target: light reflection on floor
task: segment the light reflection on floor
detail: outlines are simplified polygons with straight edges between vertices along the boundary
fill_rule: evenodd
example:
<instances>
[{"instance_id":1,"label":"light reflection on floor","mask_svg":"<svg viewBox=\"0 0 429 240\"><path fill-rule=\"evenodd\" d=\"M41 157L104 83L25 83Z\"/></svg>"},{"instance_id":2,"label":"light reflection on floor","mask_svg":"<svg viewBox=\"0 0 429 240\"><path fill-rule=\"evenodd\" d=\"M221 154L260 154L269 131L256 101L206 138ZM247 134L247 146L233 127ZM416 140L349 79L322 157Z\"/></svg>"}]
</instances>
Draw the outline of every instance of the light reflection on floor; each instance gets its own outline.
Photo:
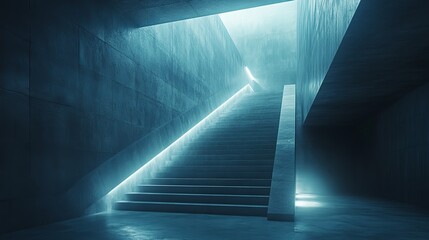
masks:
<instances>
[{"instance_id":1,"label":"light reflection on floor","mask_svg":"<svg viewBox=\"0 0 429 240\"><path fill-rule=\"evenodd\" d=\"M51 239L153 239L247 239L361 239L429 239L429 215L409 206L395 203L352 197L340 197L309 195L297 195L297 201L316 202L321 205L314 207L296 207L296 219L295 223L269 221L261 217L251 217L187 214L138 212L119 212L105 213L58 223L18 232L5 236L0 236L0 239L28 239L32 240Z\"/></svg>"}]
</instances>

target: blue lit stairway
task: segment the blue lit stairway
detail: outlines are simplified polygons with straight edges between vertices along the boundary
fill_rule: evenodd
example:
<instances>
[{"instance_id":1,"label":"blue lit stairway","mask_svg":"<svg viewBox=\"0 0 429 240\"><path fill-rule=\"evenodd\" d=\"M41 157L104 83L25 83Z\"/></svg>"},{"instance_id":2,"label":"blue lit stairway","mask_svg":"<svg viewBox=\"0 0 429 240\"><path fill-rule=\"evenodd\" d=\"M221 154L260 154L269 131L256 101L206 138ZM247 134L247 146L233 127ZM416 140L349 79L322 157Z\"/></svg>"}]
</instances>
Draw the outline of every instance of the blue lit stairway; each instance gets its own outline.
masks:
<instances>
[{"instance_id":1,"label":"blue lit stairway","mask_svg":"<svg viewBox=\"0 0 429 240\"><path fill-rule=\"evenodd\" d=\"M147 179L135 188L135 192L127 193L124 201L116 202L115 209L122 210L171 212L240 215L266 216L267 212L275 150L281 104L281 93L255 93L245 96L213 124L207 126L198 137L189 143L183 151L172 156L169 165L163 171L158 173L155 178Z\"/></svg>"}]
</instances>

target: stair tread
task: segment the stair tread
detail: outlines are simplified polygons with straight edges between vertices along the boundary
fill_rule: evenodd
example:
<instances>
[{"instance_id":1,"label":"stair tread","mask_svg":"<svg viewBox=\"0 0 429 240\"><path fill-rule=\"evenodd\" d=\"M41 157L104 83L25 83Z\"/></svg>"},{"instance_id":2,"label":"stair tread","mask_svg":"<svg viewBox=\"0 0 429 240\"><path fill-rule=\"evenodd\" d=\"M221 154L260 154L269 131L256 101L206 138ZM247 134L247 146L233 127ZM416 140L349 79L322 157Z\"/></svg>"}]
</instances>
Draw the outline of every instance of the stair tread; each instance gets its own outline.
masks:
<instances>
[{"instance_id":1,"label":"stair tread","mask_svg":"<svg viewBox=\"0 0 429 240\"><path fill-rule=\"evenodd\" d=\"M240 155L240 156L244 155L257 156L272 156L272 154L259 154L253 153L255 154L250 153L240 154L241 153L237 153L231 154L233 153L229 153L227 154L221 154L223 155L215 154L197 154L199 155L193 154L173 154L173 156L235 156Z\"/></svg>"},{"instance_id":2,"label":"stair tread","mask_svg":"<svg viewBox=\"0 0 429 240\"><path fill-rule=\"evenodd\" d=\"M206 185L181 185L163 184L140 184L136 186L143 187L175 187L198 188L196 187L200 188L204 187L209 188L257 188L266 189L271 187L261 186L232 186L224 185L226 186Z\"/></svg>"},{"instance_id":3,"label":"stair tread","mask_svg":"<svg viewBox=\"0 0 429 240\"><path fill-rule=\"evenodd\" d=\"M191 203L171 202L163 202L143 201L127 201L121 200L123 201L117 201L117 203L125 203L144 204L150 204L169 205L177 205L184 206L182 205L189 206L212 206L231 207L243 207L262 208L267 208L267 206L265 205L256 205L236 204L225 204L205 203Z\"/></svg>"},{"instance_id":4,"label":"stair tread","mask_svg":"<svg viewBox=\"0 0 429 240\"><path fill-rule=\"evenodd\" d=\"M223 178L222 181L227 180L241 180L239 181L246 180L256 180L253 178ZM185 179L200 180L219 180L219 178L180 178L181 180ZM147 180L150 180L155 179L153 180L160 179L179 179L177 178L150 178ZM271 178L266 178L268 179L257 179L260 180L270 180L271 182Z\"/></svg>"},{"instance_id":5,"label":"stair tread","mask_svg":"<svg viewBox=\"0 0 429 240\"><path fill-rule=\"evenodd\" d=\"M270 196L268 195L261 195L237 194L212 194L204 193L206 194L198 193L165 193L147 192L130 192L126 194L133 195L165 195L184 196L209 196L228 197L264 197L268 198Z\"/></svg>"}]
</instances>

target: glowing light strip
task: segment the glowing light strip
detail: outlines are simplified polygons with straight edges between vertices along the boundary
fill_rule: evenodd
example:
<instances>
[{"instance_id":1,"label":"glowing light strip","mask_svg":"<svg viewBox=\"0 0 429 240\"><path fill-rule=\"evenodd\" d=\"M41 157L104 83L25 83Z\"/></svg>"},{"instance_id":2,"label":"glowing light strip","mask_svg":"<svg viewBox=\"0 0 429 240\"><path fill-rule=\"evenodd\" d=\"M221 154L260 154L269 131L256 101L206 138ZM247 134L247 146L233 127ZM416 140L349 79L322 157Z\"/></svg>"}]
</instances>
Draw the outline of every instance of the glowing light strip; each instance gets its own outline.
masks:
<instances>
[{"instance_id":1,"label":"glowing light strip","mask_svg":"<svg viewBox=\"0 0 429 240\"><path fill-rule=\"evenodd\" d=\"M304 201L299 200L295 201L295 206L298 207L310 208L321 207L322 205L322 204L316 201Z\"/></svg>"},{"instance_id":2,"label":"glowing light strip","mask_svg":"<svg viewBox=\"0 0 429 240\"><path fill-rule=\"evenodd\" d=\"M295 206L298 207L303 207L308 208L313 207L311 208L318 207L322 207L323 205L323 204L317 201L318 196L313 194L296 194Z\"/></svg>"},{"instance_id":3,"label":"glowing light strip","mask_svg":"<svg viewBox=\"0 0 429 240\"><path fill-rule=\"evenodd\" d=\"M184 143L188 138L191 135L197 134L203 125L214 118L218 113L226 108L228 104L229 104L236 100L243 94L252 90L249 84L246 85L236 93L208 115L171 144L150 160L146 163L139 169L135 172L110 191L107 195L114 195L116 191L117 191L122 187L130 183L134 183L135 178L151 166L164 159L170 154L170 150L174 149L178 145Z\"/></svg>"},{"instance_id":4,"label":"glowing light strip","mask_svg":"<svg viewBox=\"0 0 429 240\"><path fill-rule=\"evenodd\" d=\"M256 80L256 79L252 74L250 70L247 66L245 66L245 70L247 74L251 80Z\"/></svg>"}]
</instances>

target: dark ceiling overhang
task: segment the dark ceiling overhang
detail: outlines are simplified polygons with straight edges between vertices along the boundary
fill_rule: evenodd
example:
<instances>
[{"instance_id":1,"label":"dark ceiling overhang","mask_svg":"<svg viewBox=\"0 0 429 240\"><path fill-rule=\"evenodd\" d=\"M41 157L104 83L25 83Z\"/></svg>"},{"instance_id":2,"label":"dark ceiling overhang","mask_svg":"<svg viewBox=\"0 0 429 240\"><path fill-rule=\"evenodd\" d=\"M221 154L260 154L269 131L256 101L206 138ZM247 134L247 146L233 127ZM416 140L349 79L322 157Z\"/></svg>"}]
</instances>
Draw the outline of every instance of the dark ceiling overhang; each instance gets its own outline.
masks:
<instances>
[{"instance_id":1,"label":"dark ceiling overhang","mask_svg":"<svg viewBox=\"0 0 429 240\"><path fill-rule=\"evenodd\" d=\"M362 121L415 88L429 81L429 1L425 0L362 0L348 29L327 74L305 120L305 125L349 125Z\"/></svg>"},{"instance_id":2,"label":"dark ceiling overhang","mask_svg":"<svg viewBox=\"0 0 429 240\"><path fill-rule=\"evenodd\" d=\"M115 7L119 12L128 17L139 27L147 26L170 22L205 16L243 9L278 3L288 1L290 0L112 0Z\"/></svg>"}]
</instances>

